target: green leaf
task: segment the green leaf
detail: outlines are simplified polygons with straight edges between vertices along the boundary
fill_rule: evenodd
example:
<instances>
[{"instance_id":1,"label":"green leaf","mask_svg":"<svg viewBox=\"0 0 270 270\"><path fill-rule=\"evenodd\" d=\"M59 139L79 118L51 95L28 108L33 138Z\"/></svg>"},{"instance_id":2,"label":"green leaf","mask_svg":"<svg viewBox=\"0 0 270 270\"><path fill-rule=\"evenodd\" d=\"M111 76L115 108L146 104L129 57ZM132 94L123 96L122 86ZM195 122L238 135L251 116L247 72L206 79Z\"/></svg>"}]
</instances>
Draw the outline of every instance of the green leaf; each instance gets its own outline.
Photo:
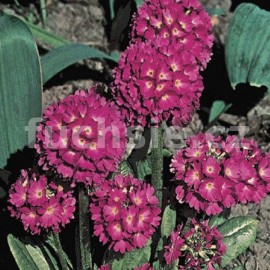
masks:
<instances>
[{"instance_id":1,"label":"green leaf","mask_svg":"<svg viewBox=\"0 0 270 270\"><path fill-rule=\"evenodd\" d=\"M134 176L134 173L130 165L127 161L123 161L119 166L119 170L118 168L119 173L123 174L125 176L131 175Z\"/></svg>"},{"instance_id":2,"label":"green leaf","mask_svg":"<svg viewBox=\"0 0 270 270\"><path fill-rule=\"evenodd\" d=\"M33 246L29 244L26 244L25 246L30 255L33 259L35 263L38 267L38 269L43 270L54 270L52 269L51 269L43 254L41 250L38 246Z\"/></svg>"},{"instance_id":3,"label":"green leaf","mask_svg":"<svg viewBox=\"0 0 270 270\"><path fill-rule=\"evenodd\" d=\"M50 264L50 266L52 269L59 270L58 264L55 258L52 254L48 247L44 244L42 244L42 249L45 251L43 251L48 258L48 260Z\"/></svg>"},{"instance_id":4,"label":"green leaf","mask_svg":"<svg viewBox=\"0 0 270 270\"><path fill-rule=\"evenodd\" d=\"M138 8L142 5L144 0L134 0L136 4L137 8Z\"/></svg>"},{"instance_id":5,"label":"green leaf","mask_svg":"<svg viewBox=\"0 0 270 270\"><path fill-rule=\"evenodd\" d=\"M31 31L34 37L39 41L48 45L52 47L59 47L71 43L70 41L66 40L63 38L44 29L36 25L29 22L25 22Z\"/></svg>"},{"instance_id":6,"label":"green leaf","mask_svg":"<svg viewBox=\"0 0 270 270\"><path fill-rule=\"evenodd\" d=\"M208 121L209 123L216 120L225 112L233 105L231 104L227 104L222 100L218 100L214 101L210 110L209 119Z\"/></svg>"},{"instance_id":7,"label":"green leaf","mask_svg":"<svg viewBox=\"0 0 270 270\"><path fill-rule=\"evenodd\" d=\"M47 18L46 3L45 1L47 0L40 0L39 2L40 6L40 10L42 22L43 27L45 27Z\"/></svg>"},{"instance_id":8,"label":"green leaf","mask_svg":"<svg viewBox=\"0 0 270 270\"><path fill-rule=\"evenodd\" d=\"M47 239L45 241L46 244L50 246L50 248L52 248L56 253L57 255L58 253L58 251L55 245L54 238L52 234L49 234L47 237ZM68 265L70 269L74 269L71 261L66 253L64 251L64 256Z\"/></svg>"},{"instance_id":9,"label":"green leaf","mask_svg":"<svg viewBox=\"0 0 270 270\"><path fill-rule=\"evenodd\" d=\"M165 149L163 149L163 157L171 157L173 155L169 150Z\"/></svg>"},{"instance_id":10,"label":"green leaf","mask_svg":"<svg viewBox=\"0 0 270 270\"><path fill-rule=\"evenodd\" d=\"M28 134L25 129L32 118L40 117L41 113L41 75L39 58L36 44L32 35L28 28L21 20L16 17L3 14L5 15L0 16L0 65L0 127L0 147L1 151L0 160L0 167L4 167L10 155L24 148L28 143Z\"/></svg>"},{"instance_id":11,"label":"green leaf","mask_svg":"<svg viewBox=\"0 0 270 270\"><path fill-rule=\"evenodd\" d=\"M174 230L176 222L176 212L175 210L170 208L170 205L168 205L165 209L163 214L161 226L161 233L162 237L165 236L165 237L169 237L172 231Z\"/></svg>"},{"instance_id":12,"label":"green leaf","mask_svg":"<svg viewBox=\"0 0 270 270\"><path fill-rule=\"evenodd\" d=\"M258 221L251 217L245 216L241 216L239 217L235 217L230 219L217 228L223 236L223 241L226 246L226 252L222 259L222 265L223 267L227 266L230 262L245 251L255 240Z\"/></svg>"},{"instance_id":13,"label":"green leaf","mask_svg":"<svg viewBox=\"0 0 270 270\"><path fill-rule=\"evenodd\" d=\"M151 253L151 241L148 241L147 246L141 249L137 249L133 250L130 252L125 253L122 257L118 259L114 259L113 263L112 264L112 270L118 270L122 269L129 270L133 270L134 267L140 266L149 261Z\"/></svg>"},{"instance_id":14,"label":"green leaf","mask_svg":"<svg viewBox=\"0 0 270 270\"><path fill-rule=\"evenodd\" d=\"M221 225L227 221L228 219L229 213L228 213L224 212L226 213L222 213L218 215L212 216L209 221L209 225L211 228L215 226L217 227Z\"/></svg>"},{"instance_id":15,"label":"green leaf","mask_svg":"<svg viewBox=\"0 0 270 270\"><path fill-rule=\"evenodd\" d=\"M111 19L112 21L115 17L115 13L114 6L115 0L109 0L110 12Z\"/></svg>"},{"instance_id":16,"label":"green leaf","mask_svg":"<svg viewBox=\"0 0 270 270\"><path fill-rule=\"evenodd\" d=\"M240 4L235 11L233 18L230 24L225 49L226 62L229 78L232 86L235 90L236 84L249 82L250 85L258 87L266 86L270 92L270 57L269 53L270 49L270 28L268 27L270 23L270 12L261 9L255 5L247 3Z\"/></svg>"},{"instance_id":17,"label":"green leaf","mask_svg":"<svg viewBox=\"0 0 270 270\"><path fill-rule=\"evenodd\" d=\"M21 241L16 238L11 234L9 234L7 238L8 239L8 243L12 254L14 257L19 269L22 270L30 270L28 269L34 270L38 270L40 269L36 263L35 264L36 257L34 258L32 257L26 247ZM50 269L48 268L47 268L48 270ZM44 269L46 268L41 268Z\"/></svg>"},{"instance_id":18,"label":"green leaf","mask_svg":"<svg viewBox=\"0 0 270 270\"><path fill-rule=\"evenodd\" d=\"M216 16L214 15L218 16L222 16L226 14L224 10L221 8L207 8L205 9L207 13L211 16Z\"/></svg>"},{"instance_id":19,"label":"green leaf","mask_svg":"<svg viewBox=\"0 0 270 270\"><path fill-rule=\"evenodd\" d=\"M81 60L92 58L105 59L110 60L115 62L114 58L94 48L92 48L86 45L78 44L69 44L62 46L53 50L42 57L41 61L43 73L43 78L44 84L55 75L67 67Z\"/></svg>"},{"instance_id":20,"label":"green leaf","mask_svg":"<svg viewBox=\"0 0 270 270\"><path fill-rule=\"evenodd\" d=\"M144 179L145 181L146 176L151 175L152 171L151 165L151 161L149 156L147 156L147 157L143 159L138 161L137 164L137 170L138 178L140 179Z\"/></svg>"}]
</instances>

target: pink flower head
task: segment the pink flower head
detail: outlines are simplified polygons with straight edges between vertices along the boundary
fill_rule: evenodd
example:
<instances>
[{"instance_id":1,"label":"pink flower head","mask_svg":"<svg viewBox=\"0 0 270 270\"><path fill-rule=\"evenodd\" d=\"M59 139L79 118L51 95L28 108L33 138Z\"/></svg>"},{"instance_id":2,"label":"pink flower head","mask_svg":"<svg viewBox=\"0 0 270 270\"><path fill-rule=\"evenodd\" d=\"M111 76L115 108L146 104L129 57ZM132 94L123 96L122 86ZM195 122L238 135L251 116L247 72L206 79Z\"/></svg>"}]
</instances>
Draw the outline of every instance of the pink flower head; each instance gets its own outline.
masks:
<instances>
[{"instance_id":1,"label":"pink flower head","mask_svg":"<svg viewBox=\"0 0 270 270\"><path fill-rule=\"evenodd\" d=\"M113 74L114 80L111 86L112 94L116 103L128 122L132 125L139 124L143 126L148 126L152 123L160 125L163 120L168 121L175 125L181 126L189 122L194 111L199 105L199 100L203 87L202 80L196 62L184 54L179 54L174 51L170 51L170 47L175 45L158 39L155 44L150 42L131 44L122 55L119 61L119 66L113 70Z\"/></svg>"},{"instance_id":2,"label":"pink flower head","mask_svg":"<svg viewBox=\"0 0 270 270\"><path fill-rule=\"evenodd\" d=\"M221 266L221 256L226 252L226 247L222 241L222 236L216 227L210 228L207 221L198 222L193 218L190 230L185 233L183 237L185 246L185 251L183 251L185 258L185 269L189 270L194 269L201 269L206 265L207 269L211 269L211 266L215 264ZM196 266L197 268L193 268Z\"/></svg>"},{"instance_id":3,"label":"pink flower head","mask_svg":"<svg viewBox=\"0 0 270 270\"><path fill-rule=\"evenodd\" d=\"M126 251L130 251L135 248L141 248L145 246L157 227L159 226L160 220L159 215L161 211L158 207L158 199L153 195L154 190L151 185L130 176L117 175L114 180L104 181L95 191L92 197L92 202L90 205L90 211L92 220L94 220L94 234L99 237L100 240L103 244L110 243L110 248L117 252L123 253Z\"/></svg>"},{"instance_id":4,"label":"pink flower head","mask_svg":"<svg viewBox=\"0 0 270 270\"><path fill-rule=\"evenodd\" d=\"M104 98L95 93L95 88L92 88L88 91L78 91L73 95L68 96L58 103L48 107L45 111L41 122L38 129L36 148L39 155L39 164L42 165L44 170L50 169L55 171L61 176L66 179L74 179L78 182L82 182L88 185L93 183L98 183L106 177L111 172L115 171L124 153L126 142L126 127L122 121L121 115L114 104L106 101Z\"/></svg>"},{"instance_id":5,"label":"pink flower head","mask_svg":"<svg viewBox=\"0 0 270 270\"><path fill-rule=\"evenodd\" d=\"M156 38L160 38L167 40L174 41L181 45L182 48L177 51L178 54L185 51L194 57L203 70L206 66L207 62L210 60L211 52L211 46L212 48L214 38L212 32L211 20L208 14L204 10L199 1L181 0L182 1L174 0L167 1L159 0L155 1L151 0L146 0L140 8L139 7L138 13L134 18L134 24L132 32L132 42L145 41L152 40L153 44Z\"/></svg>"},{"instance_id":6,"label":"pink flower head","mask_svg":"<svg viewBox=\"0 0 270 270\"><path fill-rule=\"evenodd\" d=\"M9 193L9 204L8 208L11 212L11 215L22 221L25 230L31 232L31 234L39 234L42 230L47 231L60 232L62 224L62 228L71 221L70 220L74 218L75 204L76 200L73 196L71 191L66 192L61 185L49 184L46 175L41 175L37 176L36 174L22 169L19 179L11 186Z\"/></svg>"},{"instance_id":7,"label":"pink flower head","mask_svg":"<svg viewBox=\"0 0 270 270\"><path fill-rule=\"evenodd\" d=\"M171 168L171 172L175 173L176 184L178 185L175 191L177 200L181 203L187 203L198 212L203 211L208 215L215 215L221 212L225 208L229 208L237 203L258 202L265 197L270 187L270 179L269 175L270 169L269 155L265 155L262 151L257 148L257 144L253 141L244 138L239 140L236 136L231 136L224 141L221 137L217 137L207 134L202 133L188 139L184 148L180 149L172 159Z\"/></svg>"},{"instance_id":8,"label":"pink flower head","mask_svg":"<svg viewBox=\"0 0 270 270\"><path fill-rule=\"evenodd\" d=\"M184 232L182 231L183 225L178 225L177 230L172 232L170 238L170 244L167 246L165 246L165 250L164 257L167 265L171 265L173 262L179 258L184 262L184 265L179 265L180 269L186 269L190 270L197 269L201 269L206 265L208 270L211 264L216 264L221 265L221 257L225 252L226 248L222 241L222 236L219 232L216 227L210 228L208 224L208 221L198 222L193 218L189 230Z\"/></svg>"}]
</instances>

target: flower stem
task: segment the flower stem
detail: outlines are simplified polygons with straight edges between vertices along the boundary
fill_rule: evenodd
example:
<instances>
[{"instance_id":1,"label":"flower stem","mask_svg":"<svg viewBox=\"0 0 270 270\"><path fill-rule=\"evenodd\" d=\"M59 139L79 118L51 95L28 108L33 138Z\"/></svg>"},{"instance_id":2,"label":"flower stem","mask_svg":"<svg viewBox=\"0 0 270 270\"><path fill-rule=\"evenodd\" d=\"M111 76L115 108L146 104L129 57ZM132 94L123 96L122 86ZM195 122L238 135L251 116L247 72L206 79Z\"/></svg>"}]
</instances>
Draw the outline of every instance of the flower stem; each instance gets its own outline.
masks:
<instances>
[{"instance_id":1,"label":"flower stem","mask_svg":"<svg viewBox=\"0 0 270 270\"><path fill-rule=\"evenodd\" d=\"M58 252L58 255L62 270L67 270L69 269L65 258L64 251L61 244L60 240L59 235L58 233L53 233L54 243L56 248Z\"/></svg>"},{"instance_id":2,"label":"flower stem","mask_svg":"<svg viewBox=\"0 0 270 270\"><path fill-rule=\"evenodd\" d=\"M162 207L162 198L163 178L163 135L162 128L160 127L153 127L152 130L152 151L151 155L152 175L152 184L155 188L157 197L159 201L159 207Z\"/></svg>"},{"instance_id":3,"label":"flower stem","mask_svg":"<svg viewBox=\"0 0 270 270\"><path fill-rule=\"evenodd\" d=\"M90 236L89 215L89 198L87 194L87 191L84 185L80 184L78 186L78 199L79 211L78 216L79 221L78 232L79 246L80 254L77 255L79 269L86 270L90 270L92 267L91 249Z\"/></svg>"}]
</instances>

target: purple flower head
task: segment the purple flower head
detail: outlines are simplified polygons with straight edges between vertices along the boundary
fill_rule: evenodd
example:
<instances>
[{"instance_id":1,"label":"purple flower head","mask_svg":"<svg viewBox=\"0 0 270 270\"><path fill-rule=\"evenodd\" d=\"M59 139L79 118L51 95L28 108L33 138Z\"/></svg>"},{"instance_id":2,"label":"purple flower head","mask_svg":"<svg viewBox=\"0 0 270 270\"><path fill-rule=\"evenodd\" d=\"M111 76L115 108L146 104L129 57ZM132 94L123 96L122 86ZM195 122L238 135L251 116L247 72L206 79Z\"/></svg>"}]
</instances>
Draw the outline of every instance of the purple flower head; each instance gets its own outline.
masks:
<instances>
[{"instance_id":1,"label":"purple flower head","mask_svg":"<svg viewBox=\"0 0 270 270\"><path fill-rule=\"evenodd\" d=\"M19 178L11 187L9 193L9 204L8 208L13 216L22 221L25 230L31 232L31 234L40 234L41 230L48 231L58 232L67 224L74 218L75 205L76 201L71 191L65 191L61 185L49 184L46 176L42 175L38 176L30 171L22 170Z\"/></svg>"},{"instance_id":2,"label":"purple flower head","mask_svg":"<svg viewBox=\"0 0 270 270\"><path fill-rule=\"evenodd\" d=\"M113 70L114 81L111 86L111 90L115 101L128 123L132 125L138 124L144 126L148 126L152 123L159 125L164 121L180 126L187 124L190 120L195 109L199 107L199 100L203 88L202 79L199 73L198 67L194 58L185 52L178 54L173 48L178 46L159 39L155 44L149 41L145 43L139 42L135 44L131 44L122 55L119 61L119 66Z\"/></svg>"},{"instance_id":3,"label":"purple flower head","mask_svg":"<svg viewBox=\"0 0 270 270\"><path fill-rule=\"evenodd\" d=\"M203 211L208 215L214 215L219 213L225 208L229 208L237 203L244 203L253 202L257 203L266 196L270 186L270 156L263 153L259 150L257 145L253 140L239 139L235 136L229 136L225 141L220 137L215 137L211 135L202 133L188 139L184 148L180 149L172 159L171 170L175 175L177 185L176 192L176 198L181 203L187 203L198 212Z\"/></svg>"},{"instance_id":4,"label":"purple flower head","mask_svg":"<svg viewBox=\"0 0 270 270\"><path fill-rule=\"evenodd\" d=\"M134 18L134 25L132 31L132 42L145 41L151 40L154 44L157 37L165 40L169 40L172 44L173 40L177 43L183 45L175 52L180 55L183 51L187 52L193 56L202 69L204 69L211 56L211 46L212 48L214 38L212 32L211 20L208 14L204 10L201 4L197 0L193 1L187 0L172 0L168 1L158 0L146 0L140 8L139 7L138 13Z\"/></svg>"},{"instance_id":5,"label":"purple flower head","mask_svg":"<svg viewBox=\"0 0 270 270\"><path fill-rule=\"evenodd\" d=\"M39 165L42 165L44 170L54 170L62 177L66 179L73 179L78 182L82 182L89 186L93 183L99 183L111 172L116 170L125 150L126 142L126 127L119 112L114 104L106 101L104 98L95 93L95 88L92 88L88 91L78 91L73 95L68 96L58 103L48 107L45 111L41 122L38 128L36 148L39 155Z\"/></svg>"},{"instance_id":6,"label":"purple flower head","mask_svg":"<svg viewBox=\"0 0 270 270\"><path fill-rule=\"evenodd\" d=\"M208 221L198 222L194 219L193 219L190 225L190 229L184 233L182 230L182 225L178 226L177 230L171 233L170 242L169 246L165 246L165 250L164 257L167 264L170 265L179 258L183 258L184 264L179 266L179 269L185 269L190 270L197 269L201 269L205 266L210 270L212 265L216 264L221 265L221 257L225 252L226 248L222 241L222 236L219 232L216 227L210 228L208 224Z\"/></svg>"},{"instance_id":7,"label":"purple flower head","mask_svg":"<svg viewBox=\"0 0 270 270\"><path fill-rule=\"evenodd\" d=\"M161 211L158 207L158 199L153 195L154 190L151 185L130 176L117 175L114 180L104 181L96 190L92 196L92 202L90 205L90 211L92 220L94 220L94 234L99 237L100 241L104 244L109 243L111 248L117 252L123 253L126 251L130 251L135 248L140 248L144 247L151 236L159 225L160 219L159 215Z\"/></svg>"}]
</instances>

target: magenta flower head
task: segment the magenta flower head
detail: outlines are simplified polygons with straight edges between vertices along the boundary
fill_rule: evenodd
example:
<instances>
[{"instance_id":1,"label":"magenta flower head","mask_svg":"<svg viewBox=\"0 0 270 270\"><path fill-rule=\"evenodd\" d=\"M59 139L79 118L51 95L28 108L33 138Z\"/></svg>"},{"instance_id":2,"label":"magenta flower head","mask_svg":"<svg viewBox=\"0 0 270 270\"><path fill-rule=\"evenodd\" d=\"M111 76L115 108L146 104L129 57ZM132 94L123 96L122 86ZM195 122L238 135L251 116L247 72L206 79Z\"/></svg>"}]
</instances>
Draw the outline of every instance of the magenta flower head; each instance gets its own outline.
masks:
<instances>
[{"instance_id":1,"label":"magenta flower head","mask_svg":"<svg viewBox=\"0 0 270 270\"><path fill-rule=\"evenodd\" d=\"M30 171L22 170L19 178L11 187L9 193L9 204L8 208L10 211L12 216L22 221L25 230L30 232L32 234L39 234L42 230L47 231L60 232L61 226L63 227L70 222L70 220L74 218L75 205L76 201L71 191L64 191L63 186L52 183L49 184L45 175L38 176Z\"/></svg>"},{"instance_id":2,"label":"magenta flower head","mask_svg":"<svg viewBox=\"0 0 270 270\"><path fill-rule=\"evenodd\" d=\"M154 42L157 37L167 40L173 41L183 45L176 51L179 55L184 51L189 53L194 56L201 69L205 68L207 63L210 59L213 42L214 38L212 32L212 26L210 17L204 10L198 0L150 0L146 0L138 11L138 15L134 17L134 24L132 32L132 42L136 43L139 40L144 41L151 40Z\"/></svg>"},{"instance_id":3,"label":"magenta flower head","mask_svg":"<svg viewBox=\"0 0 270 270\"><path fill-rule=\"evenodd\" d=\"M130 251L135 248L141 248L145 246L148 240L155 231L161 221L159 215L161 211L158 207L158 200L154 193L154 189L151 185L130 176L117 175L114 180L105 181L97 188L92 197L92 202L90 205L90 211L92 220L94 220L94 234L99 237L100 241L104 244L109 243L109 247L112 248L116 252L124 253L126 251Z\"/></svg>"},{"instance_id":4,"label":"magenta flower head","mask_svg":"<svg viewBox=\"0 0 270 270\"><path fill-rule=\"evenodd\" d=\"M221 266L221 256L226 252L226 247L222 241L222 236L216 227L210 228L207 221L198 222L193 218L189 230L185 232L182 231L182 225L178 226L177 230L171 233L171 240L169 245L165 247L165 251L164 255L166 263L169 265L179 258L182 258L184 262L184 265L179 265L180 269L185 269L189 270L200 269L204 268L206 266L206 270L214 270L213 265L216 264Z\"/></svg>"},{"instance_id":5,"label":"magenta flower head","mask_svg":"<svg viewBox=\"0 0 270 270\"><path fill-rule=\"evenodd\" d=\"M95 92L95 88L92 88L88 91L78 91L73 95L68 96L58 103L48 107L45 111L41 122L38 128L36 148L39 155L39 165L42 165L44 170L55 170L62 178L70 179L90 185L93 183L99 183L111 172L116 170L125 150L126 142L126 127L119 112L114 104L106 100Z\"/></svg>"},{"instance_id":6,"label":"magenta flower head","mask_svg":"<svg viewBox=\"0 0 270 270\"><path fill-rule=\"evenodd\" d=\"M171 43L167 40L157 39L155 43L150 41L131 44L122 55L119 61L119 66L113 70L113 74L114 80L111 86L111 90L115 101L128 123L135 125L150 126L152 124L160 125L162 121L167 121L171 124L179 126L183 126L189 122L195 109L199 107L199 101L203 87L202 79L200 75L198 66L193 56L186 51L179 53L175 50L182 44L175 43Z\"/></svg>"},{"instance_id":7,"label":"magenta flower head","mask_svg":"<svg viewBox=\"0 0 270 270\"><path fill-rule=\"evenodd\" d=\"M229 136L225 141L220 137L216 137L209 134L202 134L202 133L188 139L184 148L180 149L172 159L171 170L175 175L177 185L176 190L176 198L181 203L187 203L198 212L203 211L208 215L214 215L219 213L225 208L229 208L237 203L258 202L269 192L270 180L270 156L263 153L259 150L257 145L253 140L239 139L235 136Z\"/></svg>"}]
</instances>

